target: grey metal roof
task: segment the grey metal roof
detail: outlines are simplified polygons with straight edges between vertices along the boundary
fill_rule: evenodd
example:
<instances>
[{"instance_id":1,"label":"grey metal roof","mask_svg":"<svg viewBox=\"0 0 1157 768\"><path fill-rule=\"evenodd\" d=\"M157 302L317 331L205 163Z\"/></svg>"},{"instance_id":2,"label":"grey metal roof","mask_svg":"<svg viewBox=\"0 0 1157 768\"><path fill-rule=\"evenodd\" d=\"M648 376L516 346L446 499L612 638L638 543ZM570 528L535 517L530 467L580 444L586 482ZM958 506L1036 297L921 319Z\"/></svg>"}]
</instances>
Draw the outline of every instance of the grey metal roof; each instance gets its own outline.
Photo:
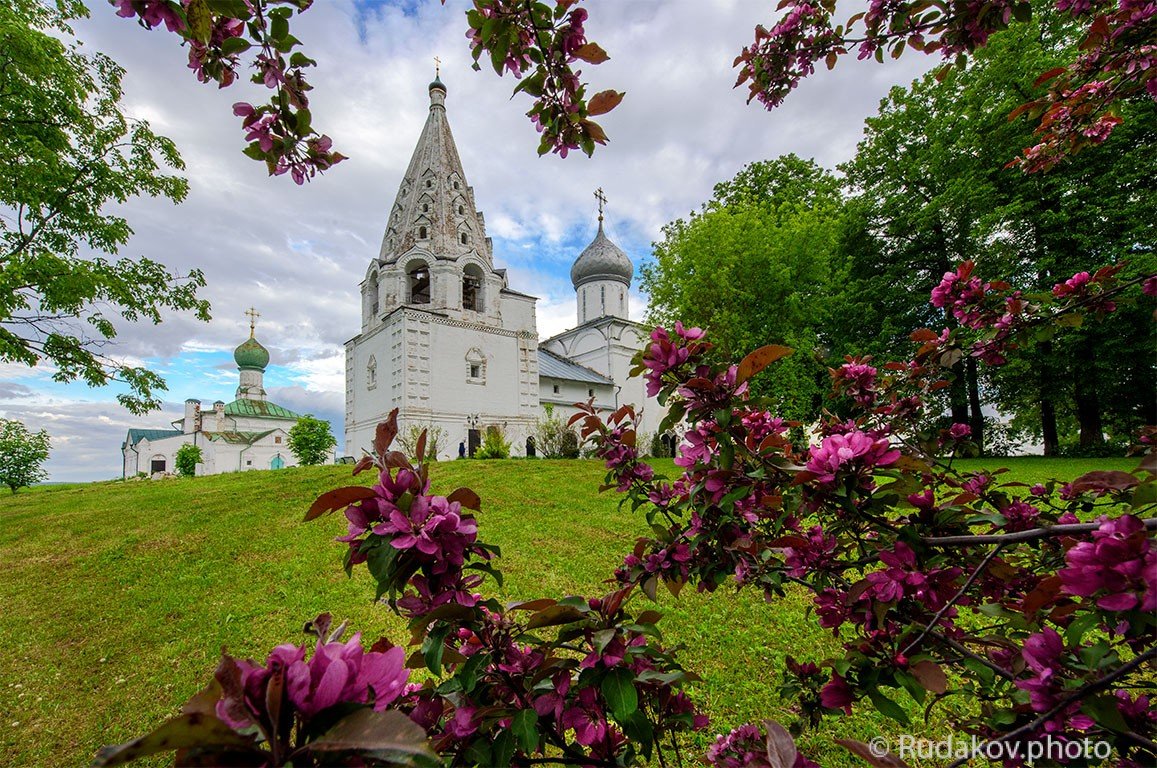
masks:
<instances>
[{"instance_id":1,"label":"grey metal roof","mask_svg":"<svg viewBox=\"0 0 1157 768\"><path fill-rule=\"evenodd\" d=\"M572 284L576 288L587 282L610 279L622 282L629 286L633 276L633 265L629 258L621 249L606 237L600 216L598 231L595 238L580 255L572 265L571 274Z\"/></svg>"},{"instance_id":2,"label":"grey metal roof","mask_svg":"<svg viewBox=\"0 0 1157 768\"><path fill-rule=\"evenodd\" d=\"M125 444L135 446L140 440L145 439L150 441L177 436L184 433L180 430L152 429L129 429L126 443L122 444L123 448Z\"/></svg>"},{"instance_id":3,"label":"grey metal roof","mask_svg":"<svg viewBox=\"0 0 1157 768\"><path fill-rule=\"evenodd\" d=\"M613 381L591 369L547 350L538 348L539 376L567 380L610 385Z\"/></svg>"}]
</instances>

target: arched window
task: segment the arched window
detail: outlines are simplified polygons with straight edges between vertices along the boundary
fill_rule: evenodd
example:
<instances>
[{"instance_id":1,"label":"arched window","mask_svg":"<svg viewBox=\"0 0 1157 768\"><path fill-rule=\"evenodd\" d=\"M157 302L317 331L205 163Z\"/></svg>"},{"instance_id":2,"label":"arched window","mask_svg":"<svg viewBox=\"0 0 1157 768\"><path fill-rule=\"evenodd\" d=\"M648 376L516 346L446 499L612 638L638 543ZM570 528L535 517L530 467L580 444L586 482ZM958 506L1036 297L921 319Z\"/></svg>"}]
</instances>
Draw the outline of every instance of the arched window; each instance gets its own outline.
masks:
<instances>
[{"instance_id":1,"label":"arched window","mask_svg":"<svg viewBox=\"0 0 1157 768\"><path fill-rule=\"evenodd\" d=\"M606 303L605 286L600 286L600 295L601 309L601 313L605 315L606 313Z\"/></svg>"},{"instance_id":2,"label":"arched window","mask_svg":"<svg viewBox=\"0 0 1157 768\"><path fill-rule=\"evenodd\" d=\"M461 244L467 244L468 242L468 234L464 232L460 234L460 240Z\"/></svg>"},{"instance_id":3,"label":"arched window","mask_svg":"<svg viewBox=\"0 0 1157 768\"><path fill-rule=\"evenodd\" d=\"M409 301L413 304L428 304L431 300L431 281L429 269L424 261L416 261L411 263L408 270L409 286Z\"/></svg>"},{"instance_id":4,"label":"arched window","mask_svg":"<svg viewBox=\"0 0 1157 768\"><path fill-rule=\"evenodd\" d=\"M427 239L428 235L428 231L426 226L420 226L418 230L418 235L419 239Z\"/></svg>"},{"instance_id":5,"label":"arched window","mask_svg":"<svg viewBox=\"0 0 1157 768\"><path fill-rule=\"evenodd\" d=\"M453 189L457 191L460 187L460 185L458 181L454 181L453 184Z\"/></svg>"},{"instance_id":6,"label":"arched window","mask_svg":"<svg viewBox=\"0 0 1157 768\"><path fill-rule=\"evenodd\" d=\"M484 308L483 295L483 277L480 269L475 264L468 264L463 272L462 297L462 309L481 312Z\"/></svg>"},{"instance_id":7,"label":"arched window","mask_svg":"<svg viewBox=\"0 0 1157 768\"><path fill-rule=\"evenodd\" d=\"M427 179L425 183L426 188L431 188L432 186L432 181L431 179Z\"/></svg>"},{"instance_id":8,"label":"arched window","mask_svg":"<svg viewBox=\"0 0 1157 768\"><path fill-rule=\"evenodd\" d=\"M459 215L463 215L464 213L464 206L460 204L457 208L457 211Z\"/></svg>"},{"instance_id":9,"label":"arched window","mask_svg":"<svg viewBox=\"0 0 1157 768\"><path fill-rule=\"evenodd\" d=\"M372 389L376 387L376 378L377 364L375 356L371 355L368 361L366 370L367 378L367 388Z\"/></svg>"},{"instance_id":10,"label":"arched window","mask_svg":"<svg viewBox=\"0 0 1157 768\"><path fill-rule=\"evenodd\" d=\"M425 212L429 212L429 207L428 203L423 203L422 206L422 211Z\"/></svg>"},{"instance_id":11,"label":"arched window","mask_svg":"<svg viewBox=\"0 0 1157 768\"><path fill-rule=\"evenodd\" d=\"M367 291L369 295L370 313L371 318L376 318L380 310L380 291L377 271L375 271L371 276L368 284Z\"/></svg>"}]
</instances>

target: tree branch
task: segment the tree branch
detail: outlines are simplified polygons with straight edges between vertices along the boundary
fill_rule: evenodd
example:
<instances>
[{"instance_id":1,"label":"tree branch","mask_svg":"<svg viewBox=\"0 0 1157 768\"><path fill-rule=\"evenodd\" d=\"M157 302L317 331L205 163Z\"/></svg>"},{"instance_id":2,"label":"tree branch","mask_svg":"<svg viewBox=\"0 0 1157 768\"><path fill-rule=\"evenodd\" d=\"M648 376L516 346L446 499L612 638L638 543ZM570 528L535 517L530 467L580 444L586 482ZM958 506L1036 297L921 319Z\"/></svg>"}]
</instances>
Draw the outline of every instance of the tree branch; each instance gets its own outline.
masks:
<instances>
[{"instance_id":1,"label":"tree branch","mask_svg":"<svg viewBox=\"0 0 1157 768\"><path fill-rule=\"evenodd\" d=\"M975 757L985 755L990 745L1004 743L1031 733L1051 718L1064 711L1071 705L1110 686L1115 681L1134 671L1144 663L1157 657L1157 647L1154 647L1102 677L1085 685L1061 701L1049 710L1032 721L1001 736L983 743L974 751L950 764L947 768L959 768L965 765Z\"/></svg>"},{"instance_id":2,"label":"tree branch","mask_svg":"<svg viewBox=\"0 0 1157 768\"><path fill-rule=\"evenodd\" d=\"M1074 534L1091 532L1100 528L1101 523L1077 523L1057 525L1004 534L946 536L942 537L922 537L920 541L932 545L998 544L1002 546L1011 543L1028 541ZM1141 521L1146 529L1151 530L1157 529L1157 518L1149 518Z\"/></svg>"}]
</instances>

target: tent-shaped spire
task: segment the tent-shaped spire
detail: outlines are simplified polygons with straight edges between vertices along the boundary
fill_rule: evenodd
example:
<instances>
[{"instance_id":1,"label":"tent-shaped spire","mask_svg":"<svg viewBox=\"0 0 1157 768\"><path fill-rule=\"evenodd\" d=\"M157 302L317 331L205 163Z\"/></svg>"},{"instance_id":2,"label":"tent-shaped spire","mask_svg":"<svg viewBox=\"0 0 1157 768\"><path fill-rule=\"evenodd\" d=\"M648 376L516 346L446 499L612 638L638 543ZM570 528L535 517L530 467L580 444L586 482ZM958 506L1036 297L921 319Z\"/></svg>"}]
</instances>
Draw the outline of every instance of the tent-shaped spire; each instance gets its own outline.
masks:
<instances>
[{"instance_id":1,"label":"tent-shaped spire","mask_svg":"<svg viewBox=\"0 0 1157 768\"><path fill-rule=\"evenodd\" d=\"M472 189L468 185L446 115L445 104L446 88L437 77L429 86L430 103L429 114L391 210L379 257L382 263L392 263L415 248L426 251L439 259L455 259L473 251L492 265L491 247L485 232L483 216L476 208Z\"/></svg>"}]
</instances>

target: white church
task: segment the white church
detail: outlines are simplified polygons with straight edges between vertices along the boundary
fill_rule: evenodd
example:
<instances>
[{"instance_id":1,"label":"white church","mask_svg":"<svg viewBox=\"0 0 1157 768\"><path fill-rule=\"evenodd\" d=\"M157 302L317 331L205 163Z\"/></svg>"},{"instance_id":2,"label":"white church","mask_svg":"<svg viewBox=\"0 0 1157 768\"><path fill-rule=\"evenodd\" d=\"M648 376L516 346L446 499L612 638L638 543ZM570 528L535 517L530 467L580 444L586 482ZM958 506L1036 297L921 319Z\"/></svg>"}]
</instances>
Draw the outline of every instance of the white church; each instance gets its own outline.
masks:
<instances>
[{"instance_id":1,"label":"white church","mask_svg":"<svg viewBox=\"0 0 1157 768\"><path fill-rule=\"evenodd\" d=\"M360 333L346 342L345 455L358 456L371 446L376 425L397 407L400 427L440 427L448 438L439 458L456 457L461 443L472 456L488 426L502 428L515 456L531 453L536 425L549 403L564 420L574 413L573 403L592 399L605 412L630 402L643 411L639 432L653 434L662 417L656 401L646 398L642 378L628 378L632 358L649 337L644 326L629 320L629 292L634 270L629 257L604 234L601 203L597 236L573 263L571 275L577 298L577 326L540 342L536 322L536 298L509 286L505 270L494 268L491 241L463 169L445 112L446 88L437 77L429 86L430 112L389 214L380 252L370 263L361 286L362 308Z\"/></svg>"},{"instance_id":2,"label":"white church","mask_svg":"<svg viewBox=\"0 0 1157 768\"><path fill-rule=\"evenodd\" d=\"M270 360L269 351L255 339L256 310L250 309L250 337L234 350L234 359L239 371L239 382L235 400L227 404L222 401L214 402L211 411L201 409L201 400L190 398L185 401L183 418L173 421L168 429L129 429L126 438L122 443L123 477L127 479L142 474L153 476L176 473L176 453L184 444L192 444L201 448L203 462L196 465L196 476L261 469L277 469L297 465L297 460L288 447L288 432L301 416L269 400L263 385L263 377Z\"/></svg>"}]
</instances>

